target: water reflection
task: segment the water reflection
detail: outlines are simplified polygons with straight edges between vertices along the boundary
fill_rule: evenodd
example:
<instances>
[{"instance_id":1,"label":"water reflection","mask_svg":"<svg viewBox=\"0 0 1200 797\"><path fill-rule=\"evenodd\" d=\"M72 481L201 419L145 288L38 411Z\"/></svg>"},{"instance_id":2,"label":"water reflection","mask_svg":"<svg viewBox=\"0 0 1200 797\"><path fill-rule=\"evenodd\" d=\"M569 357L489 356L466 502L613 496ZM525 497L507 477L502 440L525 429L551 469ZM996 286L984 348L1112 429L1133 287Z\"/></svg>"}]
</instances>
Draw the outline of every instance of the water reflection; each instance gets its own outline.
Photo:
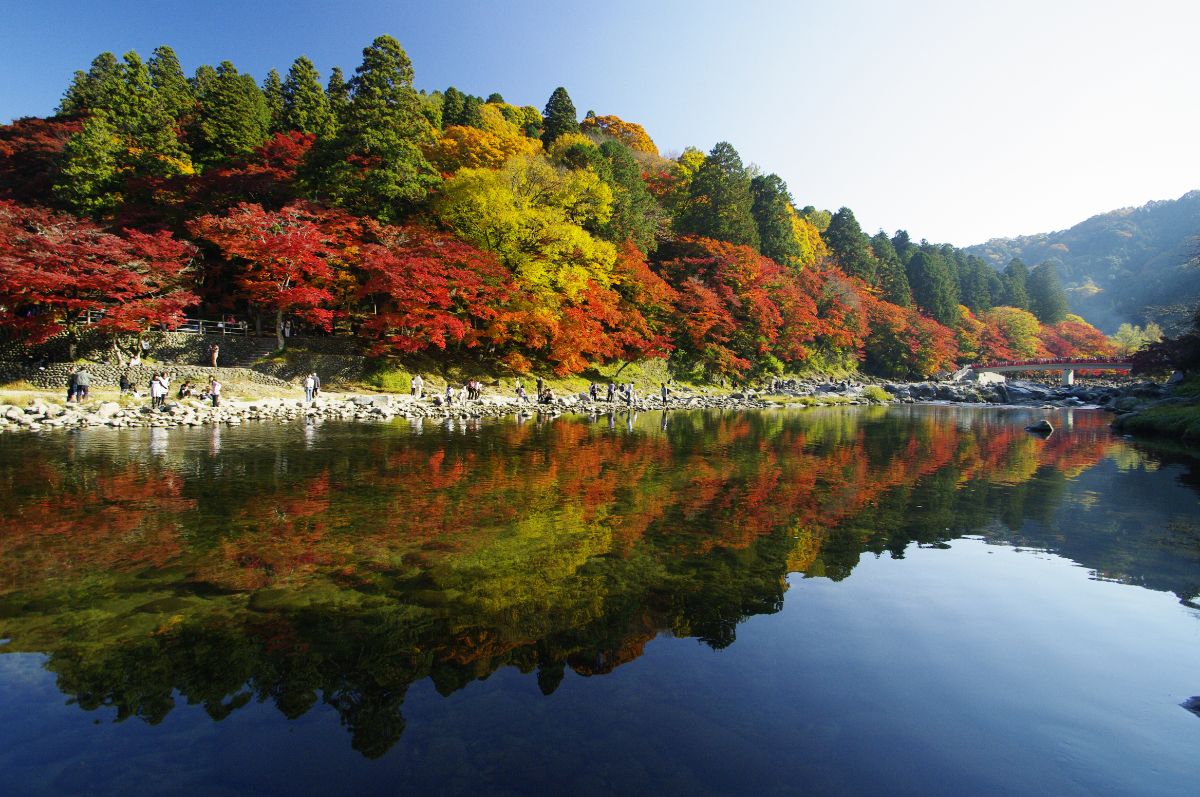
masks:
<instances>
[{"instance_id":1,"label":"water reflection","mask_svg":"<svg viewBox=\"0 0 1200 797\"><path fill-rule=\"evenodd\" d=\"M950 408L876 409L777 414L685 413L614 416L489 424L303 425L172 431L160 429L0 439L0 637L12 639L3 652L44 651L60 688L86 710L112 706L119 716L159 723L182 696L219 720L254 700L270 701L289 719L322 702L337 709L356 749L373 758L386 752L405 731L402 707L411 684L428 678L444 696L507 666L532 675L543 694L553 694L567 671L599 676L639 657L654 636L693 637L718 650L734 643L740 621L781 609L791 572L838 581L850 577L864 555L904 557L911 545L938 546L964 535L1060 553L1096 571L1097 577L1146 585L1191 600L1199 593L1200 533L1194 492L1162 490L1164 465L1195 487L1194 466L1184 455L1135 448L1110 435L1104 414L1083 411L1056 420L1059 431L1044 440L1023 432L1024 415Z\"/></svg>"}]
</instances>

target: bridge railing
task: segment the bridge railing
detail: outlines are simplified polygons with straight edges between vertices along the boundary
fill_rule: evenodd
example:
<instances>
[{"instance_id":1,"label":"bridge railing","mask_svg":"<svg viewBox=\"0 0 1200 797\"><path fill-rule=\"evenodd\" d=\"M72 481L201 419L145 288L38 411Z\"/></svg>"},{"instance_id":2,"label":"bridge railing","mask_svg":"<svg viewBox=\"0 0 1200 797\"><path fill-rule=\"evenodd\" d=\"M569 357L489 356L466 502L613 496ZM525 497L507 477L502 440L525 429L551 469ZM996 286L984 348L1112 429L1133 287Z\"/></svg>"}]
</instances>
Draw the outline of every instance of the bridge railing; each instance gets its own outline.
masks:
<instances>
[{"instance_id":1,"label":"bridge railing","mask_svg":"<svg viewBox=\"0 0 1200 797\"><path fill-rule=\"evenodd\" d=\"M1043 358L1015 361L1001 361L970 365L972 369L981 369L1005 367L1009 368L1027 366L1031 368L1046 367L1080 366L1085 369L1089 365L1099 365L1097 364L1128 366L1130 362L1114 357L1097 358Z\"/></svg>"}]
</instances>

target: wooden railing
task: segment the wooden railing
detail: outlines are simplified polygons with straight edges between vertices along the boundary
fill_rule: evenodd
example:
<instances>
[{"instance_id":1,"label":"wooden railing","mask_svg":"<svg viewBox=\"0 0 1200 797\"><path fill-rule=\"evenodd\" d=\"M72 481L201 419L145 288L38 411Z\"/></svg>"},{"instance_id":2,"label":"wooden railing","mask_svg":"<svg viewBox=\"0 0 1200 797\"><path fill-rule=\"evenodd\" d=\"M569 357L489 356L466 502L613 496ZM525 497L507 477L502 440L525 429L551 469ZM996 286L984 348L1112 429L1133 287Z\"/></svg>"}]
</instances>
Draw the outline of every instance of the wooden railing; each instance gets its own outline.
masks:
<instances>
[{"instance_id":1,"label":"wooden railing","mask_svg":"<svg viewBox=\"0 0 1200 797\"><path fill-rule=\"evenodd\" d=\"M167 331L197 334L214 334L248 336L256 334L245 321L228 321L204 319L184 318L182 323L172 328L163 328L162 331ZM87 311L84 322L92 325L104 317L103 311ZM264 332L263 336L274 336L273 329L270 333Z\"/></svg>"}]
</instances>

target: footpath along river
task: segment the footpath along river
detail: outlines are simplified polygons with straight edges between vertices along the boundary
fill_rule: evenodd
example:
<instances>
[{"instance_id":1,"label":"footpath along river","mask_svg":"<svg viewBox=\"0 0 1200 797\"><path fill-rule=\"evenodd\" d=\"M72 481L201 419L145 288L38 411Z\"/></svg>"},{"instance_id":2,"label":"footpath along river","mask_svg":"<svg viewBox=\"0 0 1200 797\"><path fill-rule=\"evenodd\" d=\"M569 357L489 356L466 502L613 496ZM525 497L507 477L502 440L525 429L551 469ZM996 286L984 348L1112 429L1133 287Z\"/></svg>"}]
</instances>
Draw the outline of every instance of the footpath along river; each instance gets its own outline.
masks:
<instances>
[{"instance_id":1,"label":"footpath along river","mask_svg":"<svg viewBox=\"0 0 1200 797\"><path fill-rule=\"evenodd\" d=\"M6 795L317 794L591 794L1194 795L1200 772L1200 716L1187 707L1200 688L1200 460L1115 436L1103 411L906 405L758 411L701 410L515 420L401 420L372 424L323 419L175 428L88 428L0 436L0 770ZM1044 416L1056 427L1046 439L1023 429Z\"/></svg>"}]
</instances>

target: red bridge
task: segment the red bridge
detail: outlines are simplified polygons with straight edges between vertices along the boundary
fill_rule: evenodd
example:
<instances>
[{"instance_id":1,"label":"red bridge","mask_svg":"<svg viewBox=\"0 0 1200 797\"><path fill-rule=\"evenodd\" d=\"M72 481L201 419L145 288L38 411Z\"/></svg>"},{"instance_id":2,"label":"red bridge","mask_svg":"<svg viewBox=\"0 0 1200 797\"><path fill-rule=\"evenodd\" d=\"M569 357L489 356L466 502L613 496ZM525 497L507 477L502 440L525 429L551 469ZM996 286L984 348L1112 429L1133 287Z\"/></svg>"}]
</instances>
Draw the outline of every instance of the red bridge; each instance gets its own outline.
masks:
<instances>
[{"instance_id":1,"label":"red bridge","mask_svg":"<svg viewBox=\"0 0 1200 797\"><path fill-rule=\"evenodd\" d=\"M1128 373L1133 366L1130 362L1113 358L1045 358L1019 361L1007 361L968 365L955 374L956 379L961 379L971 372L1009 373L1028 371L1061 371L1064 386L1073 384L1076 370L1117 371Z\"/></svg>"}]
</instances>

